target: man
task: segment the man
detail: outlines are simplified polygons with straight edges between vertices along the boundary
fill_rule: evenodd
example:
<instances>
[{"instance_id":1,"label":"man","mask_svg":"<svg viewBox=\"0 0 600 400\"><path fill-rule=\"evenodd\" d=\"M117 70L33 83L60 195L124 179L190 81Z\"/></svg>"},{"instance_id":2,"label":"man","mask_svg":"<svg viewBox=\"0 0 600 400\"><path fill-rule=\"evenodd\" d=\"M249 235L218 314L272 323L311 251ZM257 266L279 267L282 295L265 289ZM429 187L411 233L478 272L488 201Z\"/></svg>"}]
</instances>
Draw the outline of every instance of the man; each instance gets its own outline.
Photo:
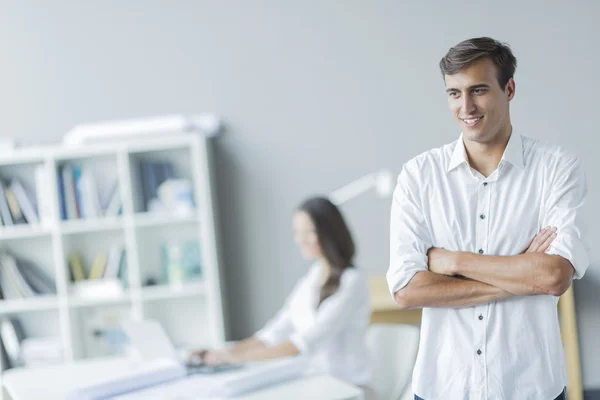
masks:
<instances>
[{"instance_id":1,"label":"man","mask_svg":"<svg viewBox=\"0 0 600 400\"><path fill-rule=\"evenodd\" d=\"M589 264L588 251L582 240L581 210L586 194L585 177L578 159L557 146L547 145L521 135L511 124L509 105L515 94L516 60L509 47L489 38L476 38L462 42L450 49L440 63L450 107L462 131L460 138L451 144L421 154L403 165L394 194L391 216L391 259L387 277L391 293L401 308L423 308L420 348L413 376L414 399L435 400L489 399L526 400L565 399L566 376L557 313L558 298L567 290L573 278L582 278Z\"/></svg>"}]
</instances>

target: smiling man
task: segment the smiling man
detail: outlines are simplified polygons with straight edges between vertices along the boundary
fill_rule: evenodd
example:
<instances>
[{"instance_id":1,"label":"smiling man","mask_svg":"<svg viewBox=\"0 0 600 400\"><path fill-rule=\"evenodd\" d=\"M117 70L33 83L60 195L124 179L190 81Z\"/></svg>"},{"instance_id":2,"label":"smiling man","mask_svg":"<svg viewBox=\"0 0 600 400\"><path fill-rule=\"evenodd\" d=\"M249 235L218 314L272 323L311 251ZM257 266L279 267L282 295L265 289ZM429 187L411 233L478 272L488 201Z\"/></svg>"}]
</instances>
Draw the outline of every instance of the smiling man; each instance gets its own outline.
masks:
<instances>
[{"instance_id":1,"label":"smiling man","mask_svg":"<svg viewBox=\"0 0 600 400\"><path fill-rule=\"evenodd\" d=\"M584 245L581 220L586 191L585 175L578 159L557 146L544 144L521 134L511 123L509 106L516 89L514 78L516 60L509 47L490 38L477 38L464 41L449 50L440 63L450 108L462 132L458 140L415 157L403 166L394 194L391 215L391 236L390 265L387 275L390 291L401 308L423 308L420 347L413 377L414 399L437 400L474 400L487 399L526 400L565 399L566 374L557 313L557 300L569 287L573 278L582 278L589 264L588 248Z\"/></svg>"}]
</instances>

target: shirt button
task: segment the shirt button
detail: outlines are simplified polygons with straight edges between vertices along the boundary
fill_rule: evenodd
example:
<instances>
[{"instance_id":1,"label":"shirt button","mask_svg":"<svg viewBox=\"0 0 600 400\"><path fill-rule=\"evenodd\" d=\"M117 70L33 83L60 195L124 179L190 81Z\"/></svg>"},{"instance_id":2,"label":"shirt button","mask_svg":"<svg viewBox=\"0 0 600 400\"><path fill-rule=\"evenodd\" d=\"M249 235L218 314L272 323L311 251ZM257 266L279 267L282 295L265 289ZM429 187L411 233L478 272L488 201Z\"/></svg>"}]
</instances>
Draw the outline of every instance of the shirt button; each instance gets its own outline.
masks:
<instances>
[{"instance_id":1,"label":"shirt button","mask_svg":"<svg viewBox=\"0 0 600 400\"><path fill-rule=\"evenodd\" d=\"M484 182L483 185L486 186L488 185L488 182Z\"/></svg>"},{"instance_id":2,"label":"shirt button","mask_svg":"<svg viewBox=\"0 0 600 400\"><path fill-rule=\"evenodd\" d=\"M480 355L481 355L482 351L481 353L481 350L477 350L477 354Z\"/></svg>"},{"instance_id":3,"label":"shirt button","mask_svg":"<svg viewBox=\"0 0 600 400\"><path fill-rule=\"evenodd\" d=\"M485 219L485 215L483 214L481 214L480 217L480 219Z\"/></svg>"},{"instance_id":4,"label":"shirt button","mask_svg":"<svg viewBox=\"0 0 600 400\"><path fill-rule=\"evenodd\" d=\"M484 252L484 250L483 249L479 249L478 253L479 251L479 254L483 254Z\"/></svg>"},{"instance_id":5,"label":"shirt button","mask_svg":"<svg viewBox=\"0 0 600 400\"><path fill-rule=\"evenodd\" d=\"M481 320L483 320L483 316L481 315L479 315L478 319Z\"/></svg>"}]
</instances>

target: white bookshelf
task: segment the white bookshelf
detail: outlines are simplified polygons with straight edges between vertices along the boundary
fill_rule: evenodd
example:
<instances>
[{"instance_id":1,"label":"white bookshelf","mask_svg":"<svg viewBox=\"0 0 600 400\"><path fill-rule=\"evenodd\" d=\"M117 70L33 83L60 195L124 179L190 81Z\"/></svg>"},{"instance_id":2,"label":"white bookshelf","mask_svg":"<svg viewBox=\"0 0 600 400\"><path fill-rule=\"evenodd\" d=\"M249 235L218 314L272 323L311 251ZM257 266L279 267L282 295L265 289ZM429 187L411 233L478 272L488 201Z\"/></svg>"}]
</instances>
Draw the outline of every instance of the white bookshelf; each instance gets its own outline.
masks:
<instances>
[{"instance_id":1,"label":"white bookshelf","mask_svg":"<svg viewBox=\"0 0 600 400\"><path fill-rule=\"evenodd\" d=\"M106 355L90 336L90 324L95 321L152 318L160 320L176 346L217 346L225 341L221 275L217 248L209 142L202 136L195 134L181 134L130 141L68 147L63 146L17 150L8 155L0 156L0 177L4 180L16 177L35 191L43 190L49 197L49 216L43 224L0 227L0 247L35 264L54 278L57 295L0 301L0 317L9 316L19 318L24 328L26 337L53 337L61 341L64 351L64 362ZM61 220L58 170L66 163L75 163L92 172L100 196L117 180L122 202L122 210L119 216L84 219ZM82 298L73 294L68 258L72 252L79 252L88 274L94 255L101 251L107 251L113 244L124 247L127 267L127 285L121 294ZM159 161L172 163L176 178L185 178L193 183L194 210L186 215L173 215L169 212L157 213L145 211L141 193L142 189L138 165L140 161ZM181 243L198 240L200 250L201 277L174 283L165 281L161 256L162 243ZM35 168L41 165L48 173L44 188L35 187ZM148 285L150 279L157 284Z\"/></svg>"}]
</instances>

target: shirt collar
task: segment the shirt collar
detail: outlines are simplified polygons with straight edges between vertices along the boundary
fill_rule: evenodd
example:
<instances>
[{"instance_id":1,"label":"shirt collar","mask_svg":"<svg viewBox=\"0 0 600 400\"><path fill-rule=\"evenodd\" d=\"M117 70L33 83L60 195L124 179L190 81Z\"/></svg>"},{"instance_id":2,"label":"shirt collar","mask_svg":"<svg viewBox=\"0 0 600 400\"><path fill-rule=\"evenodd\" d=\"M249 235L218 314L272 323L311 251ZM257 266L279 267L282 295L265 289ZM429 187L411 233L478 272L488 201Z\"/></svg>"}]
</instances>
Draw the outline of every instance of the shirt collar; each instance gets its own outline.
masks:
<instances>
[{"instance_id":1,"label":"shirt collar","mask_svg":"<svg viewBox=\"0 0 600 400\"><path fill-rule=\"evenodd\" d=\"M452 156L448 165L447 171L450 172L459 165L463 163L467 163L467 155L464 147L463 136L462 132L460 136L456 143Z\"/></svg>"},{"instance_id":2,"label":"shirt collar","mask_svg":"<svg viewBox=\"0 0 600 400\"><path fill-rule=\"evenodd\" d=\"M520 168L524 168L524 161L521 135L517 133L512 133L505 149L502 159ZM462 132L455 145L447 170L449 172L463 163L468 163L468 160L464 144Z\"/></svg>"},{"instance_id":3,"label":"shirt collar","mask_svg":"<svg viewBox=\"0 0 600 400\"><path fill-rule=\"evenodd\" d=\"M510 137L504 153L502 159L512 164L513 165L522 169L524 168L523 148L521 135L513 132Z\"/></svg>"}]
</instances>

